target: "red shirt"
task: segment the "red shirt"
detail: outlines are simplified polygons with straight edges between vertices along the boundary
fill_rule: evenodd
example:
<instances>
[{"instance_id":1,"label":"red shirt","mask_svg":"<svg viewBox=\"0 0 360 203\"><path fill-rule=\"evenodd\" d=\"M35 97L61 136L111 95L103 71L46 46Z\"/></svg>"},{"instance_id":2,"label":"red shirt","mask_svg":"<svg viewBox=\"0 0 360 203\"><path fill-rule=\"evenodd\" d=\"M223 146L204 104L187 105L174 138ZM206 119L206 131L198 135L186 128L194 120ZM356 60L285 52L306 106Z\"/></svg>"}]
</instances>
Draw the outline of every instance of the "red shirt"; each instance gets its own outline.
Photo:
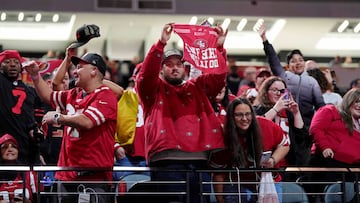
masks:
<instances>
[{"instance_id":1,"label":"red shirt","mask_svg":"<svg viewBox=\"0 0 360 203\"><path fill-rule=\"evenodd\" d=\"M0 200L4 200L7 202L12 202L14 201L14 197L19 196L23 196L23 186L22 182L23 180L20 173L19 173L17 177L13 180L5 181L1 183L0 184ZM25 196L27 199L32 200L32 195L37 192L37 177L35 173L31 172L26 172L26 179Z\"/></svg>"},{"instance_id":2,"label":"red shirt","mask_svg":"<svg viewBox=\"0 0 360 203\"><path fill-rule=\"evenodd\" d=\"M94 126L91 130L77 129L69 126L65 126L64 135L59 158L58 166L75 167L105 167L111 168L113 165L114 149L113 147L115 142L114 138L116 125L117 101L115 94L110 89L104 85L102 85L91 93L85 96L79 88L75 88L68 91L54 91L51 95L51 101L54 106L59 106L64 110L66 106L66 111L67 115L83 114L93 121ZM60 180L81 180L85 179L98 180L111 180L111 171L105 172L99 172L90 177L77 176L77 173L72 171L58 171L55 177Z\"/></svg>"},{"instance_id":3,"label":"red shirt","mask_svg":"<svg viewBox=\"0 0 360 203\"><path fill-rule=\"evenodd\" d=\"M263 138L263 151L274 151L279 146L289 146L289 142L285 137L281 128L272 121L265 118L261 116L257 116L257 119L260 126ZM220 167L224 168L227 167L232 167L234 163L231 163L229 152L228 150L223 150L212 154L211 159L211 164L215 167ZM242 181L247 180L252 181L256 181L256 177L255 177L254 173L249 174L244 172L241 177L242 177ZM240 142L243 147L247 147L246 146L242 139L240 139ZM278 176L275 181L280 181L282 177ZM278 165L274 166L278 168Z\"/></svg>"},{"instance_id":4,"label":"red shirt","mask_svg":"<svg viewBox=\"0 0 360 203\"><path fill-rule=\"evenodd\" d=\"M332 149L334 153L334 159L338 161L350 164L360 164L360 132L354 129L352 135L346 127L340 116L339 112L334 105L325 105L316 111L312 120L311 125L309 131L311 136L313 136L314 141L318 150L320 150L320 154L324 150L328 148Z\"/></svg>"}]
</instances>

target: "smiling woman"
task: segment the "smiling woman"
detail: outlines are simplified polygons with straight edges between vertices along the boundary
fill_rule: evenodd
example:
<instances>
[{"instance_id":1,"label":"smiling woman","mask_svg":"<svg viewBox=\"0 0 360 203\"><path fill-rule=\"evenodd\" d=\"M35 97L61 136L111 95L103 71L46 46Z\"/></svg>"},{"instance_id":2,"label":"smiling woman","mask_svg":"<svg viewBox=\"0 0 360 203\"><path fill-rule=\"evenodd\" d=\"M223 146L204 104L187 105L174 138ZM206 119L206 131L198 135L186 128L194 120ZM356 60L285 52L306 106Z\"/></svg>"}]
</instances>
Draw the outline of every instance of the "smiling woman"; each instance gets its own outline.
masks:
<instances>
[{"instance_id":1,"label":"smiling woman","mask_svg":"<svg viewBox=\"0 0 360 203\"><path fill-rule=\"evenodd\" d=\"M35 175L31 172L22 173L14 171L5 171L0 173L0 192L2 199L6 202L22 202L24 197L26 198L26 202L33 200L33 193L35 193L37 188L35 184L37 179ZM19 149L18 148L18 143L14 137L10 134L6 134L1 136L0 140L1 156L1 160L0 158L1 165L9 165L13 166L17 165ZM23 186L23 183L23 182L26 177L25 184L27 185ZM25 188L25 194L23 194L23 187Z\"/></svg>"}]
</instances>

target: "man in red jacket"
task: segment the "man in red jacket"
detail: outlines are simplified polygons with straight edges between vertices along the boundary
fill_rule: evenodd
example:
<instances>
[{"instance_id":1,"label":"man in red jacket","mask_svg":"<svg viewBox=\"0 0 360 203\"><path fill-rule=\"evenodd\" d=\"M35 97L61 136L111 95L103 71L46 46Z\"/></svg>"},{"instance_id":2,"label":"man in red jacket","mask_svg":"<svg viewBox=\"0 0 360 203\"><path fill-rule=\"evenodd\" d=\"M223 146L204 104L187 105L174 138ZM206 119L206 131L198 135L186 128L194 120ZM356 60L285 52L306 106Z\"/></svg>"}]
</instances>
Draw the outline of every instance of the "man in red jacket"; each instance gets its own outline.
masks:
<instances>
[{"instance_id":1,"label":"man in red jacket","mask_svg":"<svg viewBox=\"0 0 360 203\"><path fill-rule=\"evenodd\" d=\"M186 180L186 173L182 172L170 172L166 170L190 170L190 197L190 202L200 202L199 195L199 178L193 170L198 169L203 169L207 167L208 154L211 150L223 147L222 129L219 121L216 116L208 98L215 98L218 93L225 86L225 78L227 74L226 55L223 45L226 35L220 26L213 29L217 32L217 50L222 54L224 63L219 65L220 69L214 73L204 74L193 80L184 81L185 75L185 69L181 52L177 50L169 50L164 53L164 48L167 42L170 38L173 30L173 24L166 24L163 29L160 40L152 46L144 61L136 82L138 93L144 107L146 147L145 148L146 157L150 167L160 167L164 170L157 171L153 171L151 175L152 180L159 181L173 181ZM174 192L185 191L185 184L178 185L174 184L165 185L159 184L158 192ZM185 202L185 197L181 196L171 197L167 196L159 202L169 202L174 201ZM203 174L203 181L211 180L209 174ZM210 186L204 187L204 191L210 191ZM203 202L207 202L205 197Z\"/></svg>"}]
</instances>

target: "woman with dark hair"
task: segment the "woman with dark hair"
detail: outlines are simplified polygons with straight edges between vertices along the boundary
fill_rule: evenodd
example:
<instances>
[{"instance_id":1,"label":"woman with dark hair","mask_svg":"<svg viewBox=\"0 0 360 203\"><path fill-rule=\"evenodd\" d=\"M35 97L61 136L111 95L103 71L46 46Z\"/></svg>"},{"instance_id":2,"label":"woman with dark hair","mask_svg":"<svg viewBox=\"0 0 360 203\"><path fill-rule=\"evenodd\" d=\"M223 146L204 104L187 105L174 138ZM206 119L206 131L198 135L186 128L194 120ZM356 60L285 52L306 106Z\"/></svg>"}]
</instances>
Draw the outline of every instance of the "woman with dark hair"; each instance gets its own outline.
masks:
<instances>
[{"instance_id":1,"label":"woman with dark hair","mask_svg":"<svg viewBox=\"0 0 360 203\"><path fill-rule=\"evenodd\" d=\"M281 128L268 119L261 117L257 117L250 102L244 98L237 98L231 102L228 108L226 117L224 139L225 149L216 153L212 154L210 162L213 167L231 169L258 168L262 167L269 168L275 168L278 162L285 157L289 150L289 146L287 140L283 134ZM226 192L227 193L238 193L238 195L217 195L217 202L255 202L257 198L256 194L256 185L259 180L255 172L241 173L237 173L214 173L213 178L215 182L230 182L234 181L238 184L228 184L214 183L214 189L216 193ZM270 150L272 153L271 157L265 160L261 161L262 153ZM273 181L277 182L281 181L281 177L277 173ZM280 197L281 192L276 188ZM239 182L248 182L245 184Z\"/></svg>"},{"instance_id":2,"label":"woman with dark hair","mask_svg":"<svg viewBox=\"0 0 360 203\"><path fill-rule=\"evenodd\" d=\"M37 177L31 172L25 172L25 173L13 171L5 171L0 173L0 203L9 202L23 202L23 198L26 198L24 202L31 202L33 199L33 194L36 193L37 186L36 185ZM14 137L10 134L6 134L1 136L0 141L1 154L0 165L8 165L13 166L18 165L18 159L19 151L18 144ZM25 186L25 194L23 194L23 182L26 177Z\"/></svg>"},{"instance_id":3,"label":"woman with dark hair","mask_svg":"<svg viewBox=\"0 0 360 203\"><path fill-rule=\"evenodd\" d=\"M304 126L304 124L299 108L298 104L294 101L290 93L287 89L287 86L285 82L281 77L271 76L263 83L259 90L259 94L254 103L254 107L257 115L261 115L271 120L276 124L281 127L287 139L289 139L291 144L290 150L286 158L279 163L279 167L284 167L290 165L297 166L301 166L305 164L305 160L303 160L304 149L304 145L308 145L310 138Z\"/></svg>"},{"instance_id":4,"label":"woman with dark hair","mask_svg":"<svg viewBox=\"0 0 360 203\"><path fill-rule=\"evenodd\" d=\"M215 98L215 100L210 100L215 112L215 113L222 125L223 127L225 120L226 114L226 110L230 102L236 98L236 96L232 94L231 93L231 92L227 85L225 85Z\"/></svg>"},{"instance_id":5,"label":"woman with dark hair","mask_svg":"<svg viewBox=\"0 0 360 203\"><path fill-rule=\"evenodd\" d=\"M320 87L324 100L324 101L326 104L330 104L337 105L341 103L342 99L341 95L333 91L333 86L328 80L326 77L325 73L318 68L311 68L313 69L308 69L307 72L308 74L316 79ZM329 70L325 70L328 71L330 75L330 71Z\"/></svg>"}]
</instances>

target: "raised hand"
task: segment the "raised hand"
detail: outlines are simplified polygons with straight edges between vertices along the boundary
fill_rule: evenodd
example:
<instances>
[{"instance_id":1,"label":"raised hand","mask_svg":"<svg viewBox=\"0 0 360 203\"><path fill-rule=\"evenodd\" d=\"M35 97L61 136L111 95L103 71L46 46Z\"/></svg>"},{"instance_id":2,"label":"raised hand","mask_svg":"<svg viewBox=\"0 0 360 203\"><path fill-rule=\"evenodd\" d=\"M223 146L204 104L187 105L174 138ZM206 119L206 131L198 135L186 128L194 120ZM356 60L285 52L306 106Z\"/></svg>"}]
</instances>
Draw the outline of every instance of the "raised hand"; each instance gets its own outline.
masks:
<instances>
[{"instance_id":1,"label":"raised hand","mask_svg":"<svg viewBox=\"0 0 360 203\"><path fill-rule=\"evenodd\" d=\"M173 31L173 24L175 23L167 23L169 24L165 24L165 26L163 28L160 40L163 44L166 44L169 39L170 39L172 31Z\"/></svg>"},{"instance_id":2,"label":"raised hand","mask_svg":"<svg viewBox=\"0 0 360 203\"><path fill-rule=\"evenodd\" d=\"M222 25L217 25L215 28L215 30L217 33L218 34L217 47L223 47L228 31L228 29L227 29L224 31L222 27L220 26Z\"/></svg>"},{"instance_id":3,"label":"raised hand","mask_svg":"<svg viewBox=\"0 0 360 203\"><path fill-rule=\"evenodd\" d=\"M266 25L264 24L264 20L260 19L254 26L254 31L258 32L258 33L264 42L265 41L267 40L266 33Z\"/></svg>"}]
</instances>

